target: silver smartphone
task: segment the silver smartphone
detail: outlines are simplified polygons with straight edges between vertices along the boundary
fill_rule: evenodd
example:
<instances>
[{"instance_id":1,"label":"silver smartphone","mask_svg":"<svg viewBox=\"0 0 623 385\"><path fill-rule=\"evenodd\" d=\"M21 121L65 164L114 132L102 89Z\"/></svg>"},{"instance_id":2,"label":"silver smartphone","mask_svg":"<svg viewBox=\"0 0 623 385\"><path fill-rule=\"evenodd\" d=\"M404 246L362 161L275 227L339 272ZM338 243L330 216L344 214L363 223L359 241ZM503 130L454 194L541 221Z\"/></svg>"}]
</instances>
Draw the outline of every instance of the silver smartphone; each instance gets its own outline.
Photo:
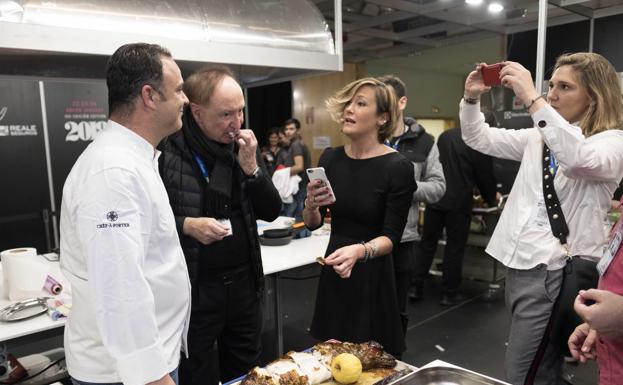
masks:
<instances>
[{"instance_id":1,"label":"silver smartphone","mask_svg":"<svg viewBox=\"0 0 623 385\"><path fill-rule=\"evenodd\" d=\"M335 194L328 179L326 175L325 170L323 167L317 167L313 168L307 168L306 172L310 181L315 180L321 180L324 184L324 185L328 187L331 195L333 198L333 202L335 202L336 198L335 199Z\"/></svg>"}]
</instances>

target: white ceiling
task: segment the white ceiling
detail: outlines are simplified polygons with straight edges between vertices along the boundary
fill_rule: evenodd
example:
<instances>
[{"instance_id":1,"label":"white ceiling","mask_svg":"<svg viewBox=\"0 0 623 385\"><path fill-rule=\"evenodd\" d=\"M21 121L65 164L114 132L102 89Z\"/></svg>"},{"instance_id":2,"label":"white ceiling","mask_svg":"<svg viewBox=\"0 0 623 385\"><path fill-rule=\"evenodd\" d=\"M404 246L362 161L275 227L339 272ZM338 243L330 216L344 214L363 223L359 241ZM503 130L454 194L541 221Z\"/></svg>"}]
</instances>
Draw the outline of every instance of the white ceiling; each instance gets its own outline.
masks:
<instances>
[{"instance_id":1,"label":"white ceiling","mask_svg":"<svg viewBox=\"0 0 623 385\"><path fill-rule=\"evenodd\" d=\"M537 29L538 11L538 0L486 0L479 7L466 4L464 0L343 0L344 61L357 62L387 57L411 55L429 49L483 39L491 37ZM553 26L623 13L623 0L551 0L548 7L548 25ZM329 22L334 21L333 0L313 0ZM504 10L496 15L487 11L487 5L493 1L497 1L504 6Z\"/></svg>"}]
</instances>

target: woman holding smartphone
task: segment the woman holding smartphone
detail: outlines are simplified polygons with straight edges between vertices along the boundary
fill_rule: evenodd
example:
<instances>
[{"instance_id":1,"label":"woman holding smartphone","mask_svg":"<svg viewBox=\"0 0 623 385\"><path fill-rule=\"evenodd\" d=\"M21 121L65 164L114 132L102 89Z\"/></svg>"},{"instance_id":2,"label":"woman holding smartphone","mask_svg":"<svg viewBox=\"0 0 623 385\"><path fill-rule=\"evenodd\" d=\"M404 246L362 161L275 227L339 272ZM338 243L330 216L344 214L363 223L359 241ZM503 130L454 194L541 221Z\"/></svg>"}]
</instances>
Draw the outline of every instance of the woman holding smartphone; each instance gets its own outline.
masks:
<instances>
[{"instance_id":1,"label":"woman holding smartphone","mask_svg":"<svg viewBox=\"0 0 623 385\"><path fill-rule=\"evenodd\" d=\"M520 130L509 130L490 127L485 123L479 104L480 95L490 90L483 82L483 63L466 78L464 97L460 105L460 117L463 139L471 148L489 155L522 162L506 205L485 251L508 267L505 286L507 307L511 310L511 324L505 362L507 381L513 384L562 384L562 353L547 336L546 329L561 287L568 258L572 256L577 263L592 264L601 257L605 241L604 220L612 195L623 175L623 109L619 79L612 65L600 55L592 53L574 53L560 56L557 60L546 97L537 94L530 72L519 63L507 61L503 63L499 76L502 85L513 90L517 98L532 116L534 127ZM564 220L568 227L568 236L562 231L554 235L551 229Z\"/></svg>"},{"instance_id":2,"label":"woman holding smartphone","mask_svg":"<svg viewBox=\"0 0 623 385\"><path fill-rule=\"evenodd\" d=\"M400 356L405 348L396 294L391 253L394 244L399 242L406 222L408 211L416 186L411 163L397 152L382 143L391 135L399 117L398 103L392 89L374 78L365 78L350 83L327 101L327 107L333 118L342 124L341 132L350 140L348 146L326 149L319 162L332 186L332 191L319 180L313 180L308 185L303 215L306 226L311 229L320 228L328 208L331 212L332 229L319 284L311 334L321 340L333 338L352 342L379 341L389 353Z\"/></svg>"}]
</instances>

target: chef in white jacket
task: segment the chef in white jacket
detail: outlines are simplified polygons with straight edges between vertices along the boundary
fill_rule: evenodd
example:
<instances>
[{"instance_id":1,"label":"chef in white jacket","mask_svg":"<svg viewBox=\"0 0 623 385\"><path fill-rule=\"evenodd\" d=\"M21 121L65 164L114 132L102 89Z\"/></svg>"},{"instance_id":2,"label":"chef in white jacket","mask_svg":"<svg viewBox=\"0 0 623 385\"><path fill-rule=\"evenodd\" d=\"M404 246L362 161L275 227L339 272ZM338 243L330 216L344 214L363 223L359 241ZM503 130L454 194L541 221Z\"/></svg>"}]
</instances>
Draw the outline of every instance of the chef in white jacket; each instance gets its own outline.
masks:
<instances>
[{"instance_id":1,"label":"chef in white jacket","mask_svg":"<svg viewBox=\"0 0 623 385\"><path fill-rule=\"evenodd\" d=\"M180 129L182 112L188 100L182 90L183 80L179 69L168 50L157 45L139 43L123 45L110 58L107 69L110 117L107 128L99 134L78 159L64 184L61 217L61 267L72 287L72 310L65 329L65 347L68 370L74 384L106 383L173 385L176 380L181 351L185 349L190 309L190 282L167 194L158 172L158 157L157 144L166 136Z\"/></svg>"}]
</instances>

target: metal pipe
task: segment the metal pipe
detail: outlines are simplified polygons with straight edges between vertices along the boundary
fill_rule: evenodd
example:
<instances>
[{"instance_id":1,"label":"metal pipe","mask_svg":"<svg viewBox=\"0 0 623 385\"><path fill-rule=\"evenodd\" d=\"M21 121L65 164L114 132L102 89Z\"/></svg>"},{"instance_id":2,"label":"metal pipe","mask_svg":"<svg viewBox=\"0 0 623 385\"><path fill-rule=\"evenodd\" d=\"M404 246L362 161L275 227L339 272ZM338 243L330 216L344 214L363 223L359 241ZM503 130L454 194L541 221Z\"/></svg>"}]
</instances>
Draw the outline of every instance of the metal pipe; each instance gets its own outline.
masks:
<instances>
[{"instance_id":1,"label":"metal pipe","mask_svg":"<svg viewBox=\"0 0 623 385\"><path fill-rule=\"evenodd\" d=\"M594 38L594 31L595 21L594 17L592 17L590 18L589 37L589 47L588 52L593 52Z\"/></svg>"},{"instance_id":2,"label":"metal pipe","mask_svg":"<svg viewBox=\"0 0 623 385\"><path fill-rule=\"evenodd\" d=\"M49 192L50 194L50 202L52 226L53 234L54 248L59 248L59 238L57 214L55 202L54 186L53 179L51 161L51 157L48 125L47 118L47 113L45 99L44 82L39 80L40 99L41 105L43 129L47 171Z\"/></svg>"},{"instance_id":3,"label":"metal pipe","mask_svg":"<svg viewBox=\"0 0 623 385\"><path fill-rule=\"evenodd\" d=\"M342 19L342 0L334 0L334 11L335 19L334 17L335 41L335 54L340 58L342 58L339 62L339 71L343 71L343 38Z\"/></svg>"},{"instance_id":4,"label":"metal pipe","mask_svg":"<svg viewBox=\"0 0 623 385\"><path fill-rule=\"evenodd\" d=\"M544 68L545 62L546 36L547 22L547 10L548 4L547 0L539 0L538 24L537 47L537 53L535 83L536 90L540 94L544 93L543 92Z\"/></svg>"}]
</instances>

